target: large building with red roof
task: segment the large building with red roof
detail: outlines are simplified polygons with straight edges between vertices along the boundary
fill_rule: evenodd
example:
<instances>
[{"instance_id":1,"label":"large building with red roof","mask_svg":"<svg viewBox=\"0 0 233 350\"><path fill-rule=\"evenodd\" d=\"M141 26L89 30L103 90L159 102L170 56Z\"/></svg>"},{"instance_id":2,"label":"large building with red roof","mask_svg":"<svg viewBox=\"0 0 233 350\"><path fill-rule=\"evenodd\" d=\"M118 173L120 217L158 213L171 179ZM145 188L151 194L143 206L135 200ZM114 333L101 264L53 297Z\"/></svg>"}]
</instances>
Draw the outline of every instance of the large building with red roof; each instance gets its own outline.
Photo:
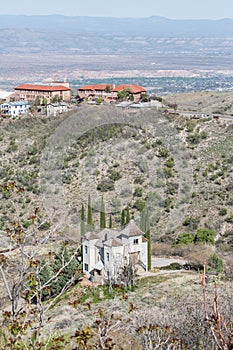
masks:
<instances>
[{"instance_id":1,"label":"large building with red roof","mask_svg":"<svg viewBox=\"0 0 233 350\"><path fill-rule=\"evenodd\" d=\"M38 85L26 84L22 84L16 87L15 86L15 91L14 95L16 100L26 100L30 102L35 102L36 99L40 98L41 104L44 98L48 101L46 102L49 103L55 98L56 98L62 101L69 101L70 99L71 93L71 89L69 88L69 84L65 82L63 83L57 82L52 85Z\"/></svg>"},{"instance_id":2,"label":"large building with red roof","mask_svg":"<svg viewBox=\"0 0 233 350\"><path fill-rule=\"evenodd\" d=\"M129 96L131 97L132 101L136 102L140 101L142 95L147 93L146 89L138 85L123 84L118 86L116 86L113 84L95 84L93 85L89 85L80 87L78 90L78 96L80 99L93 100L100 98L107 102L115 101L119 98L119 93L125 90L129 92Z\"/></svg>"}]
</instances>

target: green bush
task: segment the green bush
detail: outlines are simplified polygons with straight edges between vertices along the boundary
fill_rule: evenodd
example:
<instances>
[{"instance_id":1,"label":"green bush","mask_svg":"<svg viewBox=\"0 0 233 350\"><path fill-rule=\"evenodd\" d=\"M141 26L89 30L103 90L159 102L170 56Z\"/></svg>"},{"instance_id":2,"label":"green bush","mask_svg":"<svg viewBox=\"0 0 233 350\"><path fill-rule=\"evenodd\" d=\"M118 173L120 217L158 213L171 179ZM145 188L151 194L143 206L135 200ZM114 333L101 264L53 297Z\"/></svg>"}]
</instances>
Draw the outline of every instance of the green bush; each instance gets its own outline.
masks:
<instances>
[{"instance_id":1,"label":"green bush","mask_svg":"<svg viewBox=\"0 0 233 350\"><path fill-rule=\"evenodd\" d=\"M135 184L143 184L143 180L144 181L142 177L141 176L137 176L134 181Z\"/></svg>"},{"instance_id":2,"label":"green bush","mask_svg":"<svg viewBox=\"0 0 233 350\"><path fill-rule=\"evenodd\" d=\"M222 259L215 253L214 253L208 261L207 267L207 271L215 271L220 273L223 272L224 268L224 264Z\"/></svg>"},{"instance_id":3,"label":"green bush","mask_svg":"<svg viewBox=\"0 0 233 350\"><path fill-rule=\"evenodd\" d=\"M225 208L221 208L219 211L219 215L224 216L227 214L227 209Z\"/></svg>"},{"instance_id":4,"label":"green bush","mask_svg":"<svg viewBox=\"0 0 233 350\"><path fill-rule=\"evenodd\" d=\"M133 207L139 211L141 212L144 208L145 206L145 201L142 199L137 199L134 204Z\"/></svg>"},{"instance_id":5,"label":"green bush","mask_svg":"<svg viewBox=\"0 0 233 350\"><path fill-rule=\"evenodd\" d=\"M51 223L49 222L45 222L41 224L38 228L39 230L43 231L47 230L51 227Z\"/></svg>"},{"instance_id":6,"label":"green bush","mask_svg":"<svg viewBox=\"0 0 233 350\"><path fill-rule=\"evenodd\" d=\"M204 228L199 228L196 232L194 240L195 243L209 243L214 245L215 241L216 233L216 231Z\"/></svg>"},{"instance_id":7,"label":"green bush","mask_svg":"<svg viewBox=\"0 0 233 350\"><path fill-rule=\"evenodd\" d=\"M200 221L199 218L197 218L190 216L192 217L188 217L183 221L183 225L186 226L190 227L192 229L197 229L199 222Z\"/></svg>"},{"instance_id":8,"label":"green bush","mask_svg":"<svg viewBox=\"0 0 233 350\"><path fill-rule=\"evenodd\" d=\"M137 197L142 197L142 193L143 191L141 187L137 187L136 189L135 187L134 196Z\"/></svg>"},{"instance_id":9,"label":"green bush","mask_svg":"<svg viewBox=\"0 0 233 350\"><path fill-rule=\"evenodd\" d=\"M233 214L229 215L226 219L225 218L226 222L231 223L233 223Z\"/></svg>"},{"instance_id":10,"label":"green bush","mask_svg":"<svg viewBox=\"0 0 233 350\"><path fill-rule=\"evenodd\" d=\"M182 233L178 235L176 239L175 244L190 244L194 243L194 235L191 234L187 232L183 233Z\"/></svg>"},{"instance_id":11,"label":"green bush","mask_svg":"<svg viewBox=\"0 0 233 350\"><path fill-rule=\"evenodd\" d=\"M165 158L167 158L169 154L169 153L168 149L164 147L160 147L159 150L159 156Z\"/></svg>"},{"instance_id":12,"label":"green bush","mask_svg":"<svg viewBox=\"0 0 233 350\"><path fill-rule=\"evenodd\" d=\"M115 181L119 180L122 176L119 171L113 168L111 168L108 170L109 176L109 178L114 181Z\"/></svg>"},{"instance_id":13,"label":"green bush","mask_svg":"<svg viewBox=\"0 0 233 350\"><path fill-rule=\"evenodd\" d=\"M80 251L71 261L70 260L74 252L66 247L62 247L59 251L55 256L53 260L50 264L43 261L41 264L40 274L39 276L41 285L44 285L51 277L55 276L58 271L67 263L70 262L66 267L62 269L61 273L47 285L47 287L42 290L42 299L45 300L51 297L58 295L65 286L70 286L75 284L78 280L81 275L82 275L81 264L78 260L78 255L81 255Z\"/></svg>"}]
</instances>

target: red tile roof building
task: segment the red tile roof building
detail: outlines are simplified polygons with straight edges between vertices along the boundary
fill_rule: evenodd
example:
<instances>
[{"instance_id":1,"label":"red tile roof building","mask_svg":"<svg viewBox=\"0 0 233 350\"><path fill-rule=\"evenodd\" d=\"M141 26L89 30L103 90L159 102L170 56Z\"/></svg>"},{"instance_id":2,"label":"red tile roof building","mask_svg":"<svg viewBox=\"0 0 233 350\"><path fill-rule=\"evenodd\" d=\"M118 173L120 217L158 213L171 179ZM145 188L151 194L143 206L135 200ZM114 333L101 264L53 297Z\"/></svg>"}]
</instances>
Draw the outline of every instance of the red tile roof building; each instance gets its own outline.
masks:
<instances>
[{"instance_id":1,"label":"red tile roof building","mask_svg":"<svg viewBox=\"0 0 233 350\"><path fill-rule=\"evenodd\" d=\"M138 102L141 98L142 94L146 94L147 90L144 88L138 85L123 84L118 86L116 86L113 84L95 84L93 85L83 86L78 89L78 95L80 99L94 100L100 98L107 102L116 101L118 98L118 93L124 90L129 90L130 93L134 102Z\"/></svg>"},{"instance_id":2,"label":"red tile roof building","mask_svg":"<svg viewBox=\"0 0 233 350\"><path fill-rule=\"evenodd\" d=\"M38 85L26 84L22 84L16 87L15 88L15 98L18 100L26 100L32 102L33 102L39 97L41 101L46 97L47 103L49 103L56 97L63 101L69 101L70 99L70 93L71 89L69 87L61 85ZM64 84L67 85L67 83Z\"/></svg>"}]
</instances>

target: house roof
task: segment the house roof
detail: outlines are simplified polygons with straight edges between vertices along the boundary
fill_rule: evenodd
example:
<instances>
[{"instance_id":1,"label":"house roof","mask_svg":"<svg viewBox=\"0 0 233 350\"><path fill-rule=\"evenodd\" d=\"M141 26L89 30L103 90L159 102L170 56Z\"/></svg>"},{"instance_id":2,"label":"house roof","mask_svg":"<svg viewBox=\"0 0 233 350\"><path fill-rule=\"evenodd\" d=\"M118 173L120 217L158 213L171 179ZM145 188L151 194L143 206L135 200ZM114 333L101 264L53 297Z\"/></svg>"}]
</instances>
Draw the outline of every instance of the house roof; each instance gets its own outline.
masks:
<instances>
[{"instance_id":1,"label":"house roof","mask_svg":"<svg viewBox=\"0 0 233 350\"><path fill-rule=\"evenodd\" d=\"M125 89L130 89L130 92L134 94L137 93L146 93L147 91L146 89L138 85L128 84L122 84L118 86L116 86L113 84L92 84L94 85L89 85L83 86L78 89L80 91L104 91L106 88L106 86L109 86L113 92L117 92L121 91Z\"/></svg>"},{"instance_id":2,"label":"house roof","mask_svg":"<svg viewBox=\"0 0 233 350\"><path fill-rule=\"evenodd\" d=\"M106 228L99 232L88 232L84 235L83 240L83 241L88 240L88 241L93 240L98 240L95 244L96 246L100 248L104 246L105 245L113 247L121 246L125 244L122 240L122 235L130 237L139 236L143 236L143 232L141 231L133 220L131 220L129 224L122 230L120 231L112 229Z\"/></svg>"},{"instance_id":3,"label":"house roof","mask_svg":"<svg viewBox=\"0 0 233 350\"><path fill-rule=\"evenodd\" d=\"M87 241L91 240L94 240L99 239L98 233L92 232L88 232L83 236L83 240L89 240Z\"/></svg>"},{"instance_id":4,"label":"house roof","mask_svg":"<svg viewBox=\"0 0 233 350\"><path fill-rule=\"evenodd\" d=\"M131 220L129 224L121 231L121 234L132 237L135 236L139 236L143 235L143 232L141 231L133 220Z\"/></svg>"},{"instance_id":5,"label":"house roof","mask_svg":"<svg viewBox=\"0 0 233 350\"><path fill-rule=\"evenodd\" d=\"M135 94L136 93L144 93L142 92L146 93L147 91L146 89L138 85L126 84L122 84L120 85L115 87L114 92L118 92L126 89L129 89L131 93Z\"/></svg>"},{"instance_id":6,"label":"house roof","mask_svg":"<svg viewBox=\"0 0 233 350\"><path fill-rule=\"evenodd\" d=\"M47 104L47 106L60 107L66 107L69 105L67 103L63 102L57 102L55 103L51 103Z\"/></svg>"},{"instance_id":7,"label":"house roof","mask_svg":"<svg viewBox=\"0 0 233 350\"><path fill-rule=\"evenodd\" d=\"M31 104L27 101L16 101L14 102L6 102L2 104L3 108L5 106L27 106Z\"/></svg>"},{"instance_id":8,"label":"house roof","mask_svg":"<svg viewBox=\"0 0 233 350\"><path fill-rule=\"evenodd\" d=\"M104 266L101 260L97 262L92 268L92 270L96 270L101 271L104 267Z\"/></svg>"},{"instance_id":9,"label":"house roof","mask_svg":"<svg viewBox=\"0 0 233 350\"><path fill-rule=\"evenodd\" d=\"M43 85L36 85L26 84L22 84L16 87L15 86L15 90L22 90L39 91L46 91L50 92L59 91L70 91L71 89L61 85L61 86Z\"/></svg>"},{"instance_id":10,"label":"house roof","mask_svg":"<svg viewBox=\"0 0 233 350\"><path fill-rule=\"evenodd\" d=\"M116 247L123 246L123 244L120 239L116 238L112 238L104 242L103 243L103 244L111 247Z\"/></svg>"},{"instance_id":11,"label":"house roof","mask_svg":"<svg viewBox=\"0 0 233 350\"><path fill-rule=\"evenodd\" d=\"M92 85L88 85L80 87L78 90L82 90L86 91L84 90L100 91L104 91L106 88L106 86L109 86L111 89L112 91L115 87L115 85L113 84L94 84Z\"/></svg>"},{"instance_id":12,"label":"house roof","mask_svg":"<svg viewBox=\"0 0 233 350\"><path fill-rule=\"evenodd\" d=\"M112 229L106 228L104 229L98 233L97 234L99 239L96 243L96 246L101 247L103 247L103 244L111 239L113 239L118 237L120 232L116 230Z\"/></svg>"}]
</instances>

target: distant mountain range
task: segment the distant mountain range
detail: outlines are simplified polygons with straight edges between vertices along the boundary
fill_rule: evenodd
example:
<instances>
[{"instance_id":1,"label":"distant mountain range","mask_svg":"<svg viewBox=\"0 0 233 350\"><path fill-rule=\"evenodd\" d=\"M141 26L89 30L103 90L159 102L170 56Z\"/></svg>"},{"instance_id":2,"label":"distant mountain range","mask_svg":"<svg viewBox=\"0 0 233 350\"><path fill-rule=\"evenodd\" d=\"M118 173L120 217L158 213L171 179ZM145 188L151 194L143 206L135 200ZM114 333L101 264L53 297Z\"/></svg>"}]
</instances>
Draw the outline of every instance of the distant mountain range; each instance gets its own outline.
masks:
<instances>
[{"instance_id":1,"label":"distant mountain range","mask_svg":"<svg viewBox=\"0 0 233 350\"><path fill-rule=\"evenodd\" d=\"M209 20L179 20L169 19L162 17L155 16L147 18L117 18L95 17L78 17L80 16L71 17L59 15L40 16L8 15L0 15L0 29L25 29L34 30L42 32L60 32L74 34L84 34L135 35L152 35L158 37L195 37L199 36L204 37L222 37L233 36L233 19Z\"/></svg>"}]
</instances>

